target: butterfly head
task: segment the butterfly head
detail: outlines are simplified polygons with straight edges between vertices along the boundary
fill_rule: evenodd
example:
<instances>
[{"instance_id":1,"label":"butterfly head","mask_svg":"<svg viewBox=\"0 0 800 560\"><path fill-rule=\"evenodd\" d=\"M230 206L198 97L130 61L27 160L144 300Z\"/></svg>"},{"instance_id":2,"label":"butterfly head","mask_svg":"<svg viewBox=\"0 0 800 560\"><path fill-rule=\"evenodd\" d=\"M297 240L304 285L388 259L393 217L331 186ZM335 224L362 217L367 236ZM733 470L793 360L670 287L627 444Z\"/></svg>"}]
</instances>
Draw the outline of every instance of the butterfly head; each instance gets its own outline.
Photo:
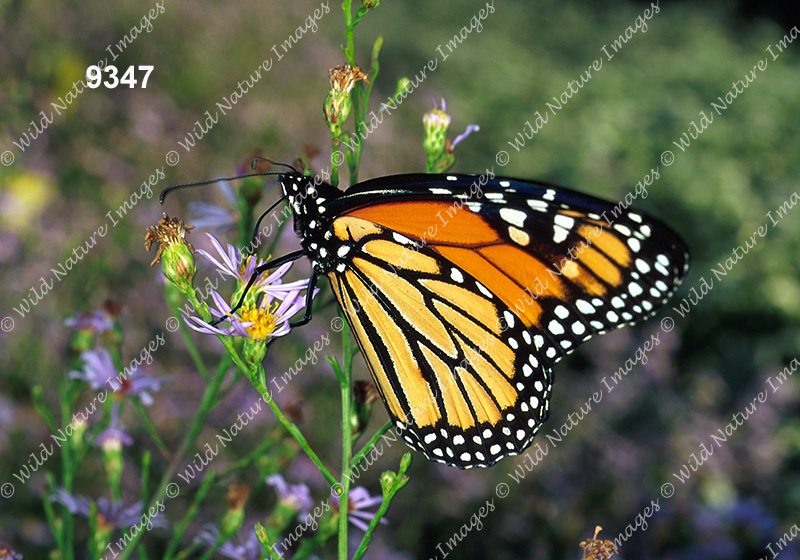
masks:
<instances>
[{"instance_id":1,"label":"butterfly head","mask_svg":"<svg viewBox=\"0 0 800 560\"><path fill-rule=\"evenodd\" d=\"M329 209L329 203L343 195L342 191L322 180L320 176L307 176L297 173L283 173L280 178L283 195L290 205L294 218L294 230L300 238L304 251L309 255L316 270L320 273L325 273L335 265L331 257L337 253L330 229L336 214Z\"/></svg>"}]
</instances>

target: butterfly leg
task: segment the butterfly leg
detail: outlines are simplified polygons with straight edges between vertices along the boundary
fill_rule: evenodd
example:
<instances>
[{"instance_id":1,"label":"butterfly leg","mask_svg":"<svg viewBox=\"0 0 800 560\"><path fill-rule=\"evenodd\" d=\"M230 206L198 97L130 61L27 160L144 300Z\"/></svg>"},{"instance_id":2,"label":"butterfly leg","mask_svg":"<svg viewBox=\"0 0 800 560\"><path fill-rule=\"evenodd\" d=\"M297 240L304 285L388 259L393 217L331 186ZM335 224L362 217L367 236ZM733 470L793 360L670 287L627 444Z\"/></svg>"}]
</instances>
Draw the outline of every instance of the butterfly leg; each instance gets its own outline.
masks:
<instances>
[{"instance_id":1,"label":"butterfly leg","mask_svg":"<svg viewBox=\"0 0 800 560\"><path fill-rule=\"evenodd\" d=\"M237 311L242 305L246 295L258 276L264 272L300 258L305 254L303 250L299 250L275 259L256 268L245 287L241 296L238 302L231 310L231 314ZM227 318L224 316L209 323L213 327ZM308 309L305 312L310 315Z\"/></svg>"},{"instance_id":2,"label":"butterfly leg","mask_svg":"<svg viewBox=\"0 0 800 560\"><path fill-rule=\"evenodd\" d=\"M292 328L306 324L312 319L312 302L315 288L317 283L318 275L313 270L307 287L306 304L305 311L302 319L289 324Z\"/></svg>"},{"instance_id":3,"label":"butterfly leg","mask_svg":"<svg viewBox=\"0 0 800 560\"><path fill-rule=\"evenodd\" d=\"M312 319L312 299L318 277L316 273L312 273L307 287L306 306L303 318L295 322L289 323L292 328L306 324ZM266 343L268 348L276 339L275 337L271 337Z\"/></svg>"}]
</instances>

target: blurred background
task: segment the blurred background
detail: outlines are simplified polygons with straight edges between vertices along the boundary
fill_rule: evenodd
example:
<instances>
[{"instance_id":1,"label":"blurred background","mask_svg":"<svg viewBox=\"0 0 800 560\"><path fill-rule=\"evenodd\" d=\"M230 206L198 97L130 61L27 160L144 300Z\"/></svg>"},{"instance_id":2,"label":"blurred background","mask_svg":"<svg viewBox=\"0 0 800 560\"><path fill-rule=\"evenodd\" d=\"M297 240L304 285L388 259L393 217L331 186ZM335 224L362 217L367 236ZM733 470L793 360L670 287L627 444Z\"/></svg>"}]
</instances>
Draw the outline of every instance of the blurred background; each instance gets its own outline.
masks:
<instances>
[{"instance_id":1,"label":"blurred background","mask_svg":"<svg viewBox=\"0 0 800 560\"><path fill-rule=\"evenodd\" d=\"M691 250L692 268L684 285L653 321L590 341L557 368L548 431L559 427L656 332L661 343L518 484L508 477L524 458L507 459L493 469L464 472L430 463L415 453L410 483L396 498L367 558L442 558L438 543L455 559L580 558L579 544L602 526L601 538L616 539L657 498L660 506L619 549L624 559L800 558L800 538L776 543L800 523L800 379L792 375L781 385L774 378L800 354L800 207L793 207L800 195L800 41L791 42L800 19L779 4L667 2L615 52L611 46L651 5L631 2L494 2L494 12L451 53L446 46L485 4L386 1L356 28L356 58L366 69L374 38L385 37L372 107L393 94L398 78L414 76L436 55L439 65L367 139L360 179L424 170L421 117L442 96L452 117L451 138L472 123L482 128L457 147L455 172L481 173L490 166L504 175L550 181L617 201L657 165L661 176L633 206L658 216L683 236ZM286 53L280 45L322 4L316 1L170 2L120 54L115 46L156 2L70 3L0 1L0 318L6 317L0 337L0 483L10 481L51 433L32 406L34 386L57 416L58 386L74 366L65 319L113 300L120 305L124 362L134 358L170 316L156 269L143 246L145 229L162 216L156 196L141 199L122 218L115 213L161 167L166 175L155 187L234 174L255 151L282 162L309 155L312 171L325 168L331 147L320 109L329 88L328 69L342 63L343 15L338 2ZM179 337L173 336L145 370L164 382L148 412L168 449L177 446L204 387ZM316 450L333 465L339 460L337 381L326 361L303 371L276 399L291 409ZM58 452L11 497L0 501L0 541L27 558L45 558L55 547L42 504L46 470L59 473ZM154 65L146 88L84 89L39 134L40 111L52 112L90 65L103 58L119 67ZM325 329L336 311L328 306L307 326L271 347L266 370L280 376ZM137 468L144 449L152 450L154 474L167 465L133 411L122 420L135 443L124 448L131 500L139 496ZM196 125L271 56L273 66L189 151L180 146ZM208 438L219 432L259 396L244 380L231 390L207 422ZM215 460L222 466L234 462L260 441L275 419L265 412ZM169 214L188 217L188 202L200 200L233 210L215 187L178 194L166 204ZM259 520L276 502L254 468L240 477L257 488L247 507L248 519ZM319 500L328 495L325 481L300 457L284 471L288 481L308 484ZM108 229L64 277L43 294L41 284L104 224ZM99 457L75 479L75 492L97 498L105 494ZM225 511L224 488L215 491L185 535L187 541ZM396 444L356 483L379 495L378 472L395 468L404 448ZM496 509L452 551L444 544L492 497ZM768 398L719 446L712 439L763 390ZM599 58L603 67L554 114L547 108ZM509 144L540 111L549 122L518 150ZM701 443L714 452L683 484L673 474L699 456ZM729 261L726 275L713 275L761 226L767 231L747 253ZM683 317L672 308L701 290L703 279L714 286ZM163 549L166 532L157 528L143 539L153 558ZM76 558L85 558L86 522L76 521ZM210 358L221 353L216 340L196 335ZM299 247L291 230L280 241L278 254ZM278 187L267 181L262 203L274 202ZM375 430L387 420L379 404L370 423ZM494 159L501 149L511 156L502 172ZM752 73L755 80L737 94L734 84ZM209 247L198 229L189 237L196 247ZM508 498L496 499L495 486L510 483ZM667 315L676 322L669 335L658 327ZM357 377L369 379L361 357L356 358ZM659 493L667 481L675 485L669 500ZM170 151L180 154L177 166L164 165ZM308 263L300 262L292 273L308 275ZM714 119L698 136L702 114ZM666 149L675 155L670 166L661 162Z\"/></svg>"}]
</instances>

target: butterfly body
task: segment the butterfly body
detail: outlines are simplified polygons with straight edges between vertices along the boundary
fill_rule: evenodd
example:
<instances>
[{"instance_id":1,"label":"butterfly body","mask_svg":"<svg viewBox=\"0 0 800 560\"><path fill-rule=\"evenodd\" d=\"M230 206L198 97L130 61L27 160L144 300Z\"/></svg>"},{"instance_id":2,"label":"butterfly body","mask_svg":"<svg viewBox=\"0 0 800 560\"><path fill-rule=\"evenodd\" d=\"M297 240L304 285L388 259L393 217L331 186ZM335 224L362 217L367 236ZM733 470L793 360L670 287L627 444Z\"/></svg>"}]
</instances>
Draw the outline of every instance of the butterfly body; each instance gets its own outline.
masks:
<instances>
[{"instance_id":1,"label":"butterfly body","mask_svg":"<svg viewBox=\"0 0 800 560\"><path fill-rule=\"evenodd\" d=\"M651 317L680 283L688 268L688 255L682 242L662 223L621 206L552 185L483 175L398 175L362 182L343 192L329 184L293 173L280 175L283 192L294 212L294 226L313 268L312 282L326 274L365 358L388 411L405 441L432 460L463 468L491 465L504 457L524 451L548 416L553 364L592 336Z\"/></svg>"}]
</instances>

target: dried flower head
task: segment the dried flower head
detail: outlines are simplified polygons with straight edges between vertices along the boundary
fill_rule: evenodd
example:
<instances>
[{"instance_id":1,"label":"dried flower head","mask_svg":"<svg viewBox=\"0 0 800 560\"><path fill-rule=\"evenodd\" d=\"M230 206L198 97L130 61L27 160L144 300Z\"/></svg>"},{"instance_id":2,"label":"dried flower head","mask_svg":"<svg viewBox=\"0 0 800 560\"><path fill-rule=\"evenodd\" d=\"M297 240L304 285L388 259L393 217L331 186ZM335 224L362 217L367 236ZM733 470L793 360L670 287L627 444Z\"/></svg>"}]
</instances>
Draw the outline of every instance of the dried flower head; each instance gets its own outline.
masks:
<instances>
[{"instance_id":1,"label":"dried flower head","mask_svg":"<svg viewBox=\"0 0 800 560\"><path fill-rule=\"evenodd\" d=\"M358 66L354 67L344 64L330 69L329 74L332 92L343 92L350 93L357 81L362 80L368 82L368 76L363 73Z\"/></svg>"},{"instance_id":2,"label":"dried flower head","mask_svg":"<svg viewBox=\"0 0 800 560\"><path fill-rule=\"evenodd\" d=\"M160 246L155 258L151 263L151 267L161 259L162 263L162 270L166 278L177 288L182 292L186 294L193 290L193 280L197 270L193 255L194 249L186 240L186 235L195 226L186 226L181 219L169 218L165 212L158 225L148 228L145 241L145 247L149 251L152 244L157 241Z\"/></svg>"},{"instance_id":3,"label":"dried flower head","mask_svg":"<svg viewBox=\"0 0 800 560\"><path fill-rule=\"evenodd\" d=\"M608 560L615 554L620 554L614 545L612 541L608 540L603 540L597 539L597 536L602 529L600 526L596 526L594 536L586 541L582 541L579 546L584 549L583 560Z\"/></svg>"},{"instance_id":4,"label":"dried flower head","mask_svg":"<svg viewBox=\"0 0 800 560\"><path fill-rule=\"evenodd\" d=\"M330 69L330 76L331 88L323 107L323 116L330 129L333 138L338 138L342 133L342 126L349 116L352 106L350 93L358 80L368 81L368 77L357 67L351 67L347 65L341 65Z\"/></svg>"},{"instance_id":5,"label":"dried flower head","mask_svg":"<svg viewBox=\"0 0 800 560\"><path fill-rule=\"evenodd\" d=\"M236 483L229 487L227 494L228 509L221 519L220 526L220 533L226 541L233 536L242 526L244 522L244 507L249 497L251 490L250 485L242 483Z\"/></svg>"},{"instance_id":6,"label":"dried flower head","mask_svg":"<svg viewBox=\"0 0 800 560\"><path fill-rule=\"evenodd\" d=\"M235 483L229 487L226 496L229 510L239 510L243 509L250 495L252 489L251 486L245 483Z\"/></svg>"},{"instance_id":7,"label":"dried flower head","mask_svg":"<svg viewBox=\"0 0 800 560\"><path fill-rule=\"evenodd\" d=\"M163 217L156 226L152 226L147 230L145 242L145 247L149 252L152 243L157 242L161 245L154 259L151 263L151 267L158 262L162 256L164 250L168 247L175 244L185 244L194 253L194 249L185 239L187 233L195 227L193 226L186 226L181 219L171 218L164 212Z\"/></svg>"}]
</instances>

